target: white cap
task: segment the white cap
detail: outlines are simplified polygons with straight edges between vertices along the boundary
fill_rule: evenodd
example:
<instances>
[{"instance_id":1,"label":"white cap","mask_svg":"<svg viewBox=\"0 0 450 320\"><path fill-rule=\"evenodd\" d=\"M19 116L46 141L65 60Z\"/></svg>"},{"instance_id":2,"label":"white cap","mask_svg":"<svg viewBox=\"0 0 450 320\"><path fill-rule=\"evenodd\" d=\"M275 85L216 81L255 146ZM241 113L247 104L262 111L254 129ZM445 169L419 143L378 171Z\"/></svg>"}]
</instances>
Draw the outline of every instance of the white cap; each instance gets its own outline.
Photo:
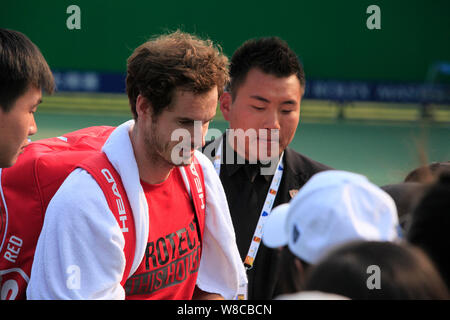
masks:
<instances>
[{"instance_id":1,"label":"white cap","mask_svg":"<svg viewBox=\"0 0 450 320\"><path fill-rule=\"evenodd\" d=\"M287 294L280 295L275 298L275 300L350 300L350 298L341 295L324 292L318 291L301 291L299 292L298 292Z\"/></svg>"},{"instance_id":2,"label":"white cap","mask_svg":"<svg viewBox=\"0 0 450 320\"><path fill-rule=\"evenodd\" d=\"M291 251L297 256L310 264L314 264L327 252L334 246L354 240L391 241L398 240L399 226L397 212L394 201L385 191L373 184L364 175L343 171L329 170L315 174L300 190L289 204L284 204L274 208L264 225L263 236L263 241L266 246L273 248L288 245Z\"/></svg>"}]
</instances>

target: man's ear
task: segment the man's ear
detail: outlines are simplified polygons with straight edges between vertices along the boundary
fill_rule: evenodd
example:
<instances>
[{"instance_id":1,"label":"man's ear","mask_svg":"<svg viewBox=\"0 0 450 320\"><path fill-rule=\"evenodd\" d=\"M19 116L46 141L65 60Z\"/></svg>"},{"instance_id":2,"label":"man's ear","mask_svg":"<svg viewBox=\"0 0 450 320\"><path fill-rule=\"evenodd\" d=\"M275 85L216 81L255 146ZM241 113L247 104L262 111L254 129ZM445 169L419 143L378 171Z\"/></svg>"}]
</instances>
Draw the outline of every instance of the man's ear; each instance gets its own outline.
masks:
<instances>
[{"instance_id":1,"label":"man's ear","mask_svg":"<svg viewBox=\"0 0 450 320\"><path fill-rule=\"evenodd\" d=\"M136 112L138 116L138 120L139 118L143 118L152 114L151 110L152 106L151 107L150 103L147 98L146 99L143 95L139 94L136 100Z\"/></svg>"},{"instance_id":2,"label":"man's ear","mask_svg":"<svg viewBox=\"0 0 450 320\"><path fill-rule=\"evenodd\" d=\"M220 102L220 109L223 115L225 120L229 121L230 116L230 112L232 103L232 98L230 93L228 92L224 92L221 96L219 100Z\"/></svg>"}]
</instances>

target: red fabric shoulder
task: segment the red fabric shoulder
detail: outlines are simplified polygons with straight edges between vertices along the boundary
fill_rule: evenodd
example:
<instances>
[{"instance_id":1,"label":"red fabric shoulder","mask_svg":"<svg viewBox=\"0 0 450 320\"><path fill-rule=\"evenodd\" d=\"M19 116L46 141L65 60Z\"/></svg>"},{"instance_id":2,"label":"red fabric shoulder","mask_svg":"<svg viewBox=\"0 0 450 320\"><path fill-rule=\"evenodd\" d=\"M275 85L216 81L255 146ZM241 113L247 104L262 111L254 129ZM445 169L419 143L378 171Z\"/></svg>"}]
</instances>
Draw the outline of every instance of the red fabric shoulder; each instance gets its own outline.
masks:
<instances>
[{"instance_id":1,"label":"red fabric shoulder","mask_svg":"<svg viewBox=\"0 0 450 320\"><path fill-rule=\"evenodd\" d=\"M76 167L80 162L94 154L98 153L111 133L116 128L107 126L98 126L83 129L58 137L39 140L31 143L19 157L14 166L0 170L0 257L4 257L0 261L0 299L26 299L26 289L30 274L36 245L43 223L46 210L51 199L65 179Z\"/></svg>"}]
</instances>

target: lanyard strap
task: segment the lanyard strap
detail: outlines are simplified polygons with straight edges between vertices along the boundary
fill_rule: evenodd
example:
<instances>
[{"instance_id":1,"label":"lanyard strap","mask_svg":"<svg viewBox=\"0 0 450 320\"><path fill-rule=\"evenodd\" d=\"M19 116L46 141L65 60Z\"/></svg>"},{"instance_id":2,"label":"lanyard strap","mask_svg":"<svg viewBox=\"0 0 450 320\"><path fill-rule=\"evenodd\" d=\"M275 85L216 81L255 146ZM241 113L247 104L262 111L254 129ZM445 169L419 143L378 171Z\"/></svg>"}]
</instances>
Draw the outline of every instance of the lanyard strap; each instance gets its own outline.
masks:
<instances>
[{"instance_id":1,"label":"lanyard strap","mask_svg":"<svg viewBox=\"0 0 450 320\"><path fill-rule=\"evenodd\" d=\"M263 228L265 221L270 214L273 207L276 196L280 185L283 172L284 168L282 162L284 151L279 160L276 171L272 179L270 187L265 200L264 205L260 214L256 228L250 244L249 250L245 259L244 264L245 268L248 270L252 268L255 259L260 245L263 232ZM216 153L213 164L216 171L219 176L220 176L221 161L223 138L222 139Z\"/></svg>"}]
</instances>

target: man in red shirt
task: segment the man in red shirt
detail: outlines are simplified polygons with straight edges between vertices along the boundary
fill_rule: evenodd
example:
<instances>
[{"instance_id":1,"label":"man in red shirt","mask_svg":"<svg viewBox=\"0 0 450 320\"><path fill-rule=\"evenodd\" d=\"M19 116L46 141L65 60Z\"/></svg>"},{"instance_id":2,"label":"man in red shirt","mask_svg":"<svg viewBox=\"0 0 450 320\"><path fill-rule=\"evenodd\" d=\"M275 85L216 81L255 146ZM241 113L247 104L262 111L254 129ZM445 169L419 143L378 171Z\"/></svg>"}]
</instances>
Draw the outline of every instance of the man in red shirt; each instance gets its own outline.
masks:
<instances>
[{"instance_id":1,"label":"man in red shirt","mask_svg":"<svg viewBox=\"0 0 450 320\"><path fill-rule=\"evenodd\" d=\"M49 204L43 227L36 249L27 295L31 299L149 299L234 298L239 285L246 280L235 241L235 236L222 185L209 160L195 149L202 146L209 123L215 115L218 99L227 80L227 58L211 43L180 31L152 39L138 47L128 60L127 91L134 119L119 126L111 133L102 150L122 181L116 181L111 174L105 175L113 185L114 194L121 199L120 209L131 207L136 234L135 256L125 285L121 284L127 262L124 253L124 233L128 231L131 223L124 217L120 224L112 215L102 188L83 166L70 173ZM195 184L186 183L186 176L196 177ZM185 134L174 138L174 132L181 131ZM120 191L116 184L123 185L124 192Z\"/></svg>"}]
</instances>

